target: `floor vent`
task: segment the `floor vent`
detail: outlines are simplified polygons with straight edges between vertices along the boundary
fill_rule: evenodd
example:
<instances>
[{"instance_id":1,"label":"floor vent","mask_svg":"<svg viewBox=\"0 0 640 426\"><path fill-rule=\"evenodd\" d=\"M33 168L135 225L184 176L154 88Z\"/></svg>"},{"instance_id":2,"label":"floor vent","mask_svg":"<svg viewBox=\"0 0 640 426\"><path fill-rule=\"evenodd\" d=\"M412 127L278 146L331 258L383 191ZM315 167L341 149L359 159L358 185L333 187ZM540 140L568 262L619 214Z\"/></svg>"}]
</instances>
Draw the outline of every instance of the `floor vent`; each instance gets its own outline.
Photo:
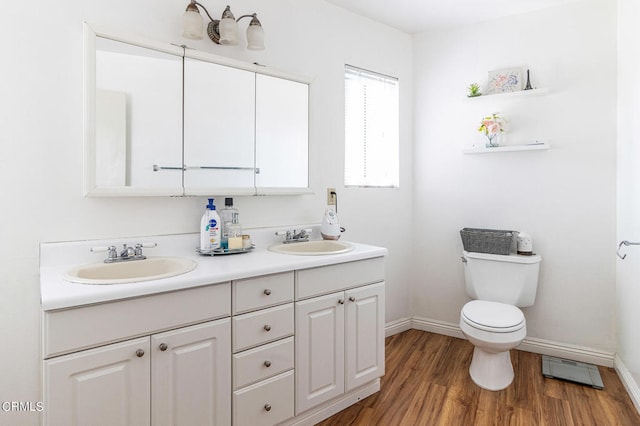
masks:
<instances>
[{"instance_id":1,"label":"floor vent","mask_svg":"<svg viewBox=\"0 0 640 426\"><path fill-rule=\"evenodd\" d=\"M596 389L605 389L597 366L592 364L583 363L565 359L543 355L542 358L542 373L544 377L559 379L590 386Z\"/></svg>"}]
</instances>

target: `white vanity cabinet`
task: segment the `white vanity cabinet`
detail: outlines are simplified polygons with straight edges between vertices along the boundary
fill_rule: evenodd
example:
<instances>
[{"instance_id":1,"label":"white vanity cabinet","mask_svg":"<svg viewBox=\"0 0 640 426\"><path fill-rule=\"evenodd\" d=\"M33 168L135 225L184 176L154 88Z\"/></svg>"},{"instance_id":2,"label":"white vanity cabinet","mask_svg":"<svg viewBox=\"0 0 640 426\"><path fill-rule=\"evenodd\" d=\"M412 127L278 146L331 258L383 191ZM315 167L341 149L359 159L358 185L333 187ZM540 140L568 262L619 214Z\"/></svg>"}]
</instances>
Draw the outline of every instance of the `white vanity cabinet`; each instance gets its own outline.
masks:
<instances>
[{"instance_id":1,"label":"white vanity cabinet","mask_svg":"<svg viewBox=\"0 0 640 426\"><path fill-rule=\"evenodd\" d=\"M68 353L63 355L50 357L44 361L44 425L175 425L179 424L226 425L231 424L231 375L230 370L231 354L230 284L226 283L126 300L44 313L45 349ZM116 343L110 343L112 333L121 339L132 338ZM87 346L99 346L91 349L76 350ZM202 322L194 325L186 325L195 321ZM159 331L171 327L169 331Z\"/></svg>"},{"instance_id":2,"label":"white vanity cabinet","mask_svg":"<svg viewBox=\"0 0 640 426\"><path fill-rule=\"evenodd\" d=\"M294 271L235 281L232 284L233 332L233 424L237 426L250 425L274 425L294 416Z\"/></svg>"},{"instance_id":3,"label":"white vanity cabinet","mask_svg":"<svg viewBox=\"0 0 640 426\"><path fill-rule=\"evenodd\" d=\"M296 302L296 415L300 414L318 405L375 380L384 374L384 270L383 257L354 262L296 271L297 299L303 299Z\"/></svg>"},{"instance_id":4,"label":"white vanity cabinet","mask_svg":"<svg viewBox=\"0 0 640 426\"><path fill-rule=\"evenodd\" d=\"M384 258L387 249L355 243L352 251L331 256L286 256L263 249L246 255L203 258L194 272L162 280L108 286L74 284L59 278L69 267L65 255L76 262L76 253L105 245L105 241L45 244L41 249L43 414L42 425L190 425L255 426L315 424L379 390L384 368ZM156 238L173 247L192 247L193 235Z\"/></svg>"}]
</instances>

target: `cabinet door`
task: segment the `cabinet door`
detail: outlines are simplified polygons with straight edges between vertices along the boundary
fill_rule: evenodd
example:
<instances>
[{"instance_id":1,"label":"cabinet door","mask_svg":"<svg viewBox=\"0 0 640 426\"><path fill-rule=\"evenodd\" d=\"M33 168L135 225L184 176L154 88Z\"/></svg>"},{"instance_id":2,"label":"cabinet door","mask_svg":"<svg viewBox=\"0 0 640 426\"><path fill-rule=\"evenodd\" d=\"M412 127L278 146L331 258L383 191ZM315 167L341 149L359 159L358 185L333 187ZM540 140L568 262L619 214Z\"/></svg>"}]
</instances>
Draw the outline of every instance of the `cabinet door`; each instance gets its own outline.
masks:
<instances>
[{"instance_id":1,"label":"cabinet door","mask_svg":"<svg viewBox=\"0 0 640 426\"><path fill-rule=\"evenodd\" d=\"M153 399L152 425L229 425L231 421L231 353L230 320L224 319L155 335L151 339L153 357L152 372Z\"/></svg>"},{"instance_id":2,"label":"cabinet door","mask_svg":"<svg viewBox=\"0 0 640 426\"><path fill-rule=\"evenodd\" d=\"M80 352L44 361L44 398L45 404L44 425L103 425L107 426L120 425L150 425L150 369L149 338L145 337L129 341Z\"/></svg>"},{"instance_id":3,"label":"cabinet door","mask_svg":"<svg viewBox=\"0 0 640 426\"><path fill-rule=\"evenodd\" d=\"M346 390L348 391L367 383L383 375L385 370L384 343L384 311L385 289L384 282L346 291Z\"/></svg>"},{"instance_id":4,"label":"cabinet door","mask_svg":"<svg viewBox=\"0 0 640 426\"><path fill-rule=\"evenodd\" d=\"M344 293L340 292L295 303L296 304L296 414L303 412L344 392Z\"/></svg>"}]
</instances>

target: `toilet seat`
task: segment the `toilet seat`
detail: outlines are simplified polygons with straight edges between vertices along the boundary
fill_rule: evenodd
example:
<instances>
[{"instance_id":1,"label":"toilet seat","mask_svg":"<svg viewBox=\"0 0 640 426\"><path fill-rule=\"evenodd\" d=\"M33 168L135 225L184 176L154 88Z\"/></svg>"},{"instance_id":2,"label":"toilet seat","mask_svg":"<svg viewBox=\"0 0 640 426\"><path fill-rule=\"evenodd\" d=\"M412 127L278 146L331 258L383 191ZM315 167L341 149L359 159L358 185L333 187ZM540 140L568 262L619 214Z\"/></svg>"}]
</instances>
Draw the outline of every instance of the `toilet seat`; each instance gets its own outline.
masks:
<instances>
[{"instance_id":1,"label":"toilet seat","mask_svg":"<svg viewBox=\"0 0 640 426\"><path fill-rule=\"evenodd\" d=\"M525 326L525 320L524 315L520 309L515 306L498 302L478 300L473 300L464 305L461 312L461 316L464 322L474 328L495 333L508 333L519 330Z\"/></svg>"}]
</instances>

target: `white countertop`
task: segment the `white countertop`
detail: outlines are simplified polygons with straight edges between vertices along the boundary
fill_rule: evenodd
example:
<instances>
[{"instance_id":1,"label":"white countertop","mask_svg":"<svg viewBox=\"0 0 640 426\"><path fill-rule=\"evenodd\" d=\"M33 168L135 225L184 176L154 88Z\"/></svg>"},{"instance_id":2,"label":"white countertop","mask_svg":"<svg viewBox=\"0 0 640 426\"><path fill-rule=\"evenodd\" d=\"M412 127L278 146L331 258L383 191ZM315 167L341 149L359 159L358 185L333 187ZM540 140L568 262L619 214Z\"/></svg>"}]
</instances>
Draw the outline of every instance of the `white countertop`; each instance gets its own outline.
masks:
<instances>
[{"instance_id":1,"label":"white countertop","mask_svg":"<svg viewBox=\"0 0 640 426\"><path fill-rule=\"evenodd\" d=\"M350 242L355 247L349 253L309 256L281 254L269 251L268 246L278 243L281 239L274 236L274 228L264 228L249 231L256 246L255 250L247 253L215 256L201 256L194 251L199 242L199 234L187 234L115 239L57 243L42 243L40 247L40 269L41 303L43 310L55 310L177 290L286 271L316 267L384 256L388 253L386 248ZM94 285L73 283L62 279L65 272L75 266L103 261L107 253L91 253L91 247L114 245L121 248L124 243L131 245L144 242L154 242L158 244L157 248L144 249L144 254L149 257L160 256L172 256L189 258L197 262L198 266L192 271L182 275L156 280L122 284L102 285ZM308 225L315 228L311 238L317 237L316 225Z\"/></svg>"}]
</instances>

